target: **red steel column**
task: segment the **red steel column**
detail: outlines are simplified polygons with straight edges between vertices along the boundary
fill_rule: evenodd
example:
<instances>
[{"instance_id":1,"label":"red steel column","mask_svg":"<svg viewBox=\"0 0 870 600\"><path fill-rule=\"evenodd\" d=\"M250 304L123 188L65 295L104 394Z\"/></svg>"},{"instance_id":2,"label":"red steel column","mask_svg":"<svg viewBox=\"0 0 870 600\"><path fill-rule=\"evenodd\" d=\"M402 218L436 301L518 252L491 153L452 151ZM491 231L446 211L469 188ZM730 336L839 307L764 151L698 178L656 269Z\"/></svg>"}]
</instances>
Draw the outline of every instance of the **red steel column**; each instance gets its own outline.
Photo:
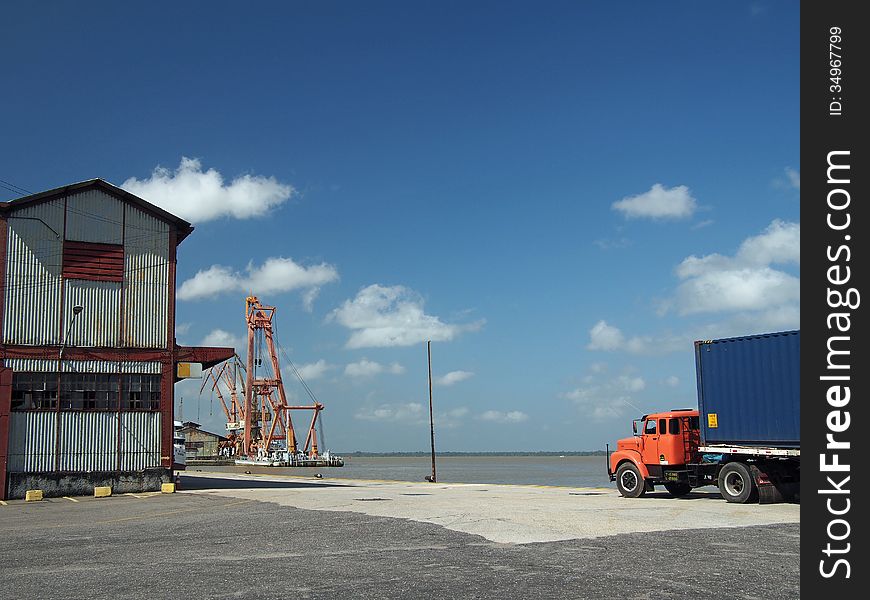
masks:
<instances>
[{"instance_id":1,"label":"red steel column","mask_svg":"<svg viewBox=\"0 0 870 600\"><path fill-rule=\"evenodd\" d=\"M8 447L11 401L11 387L12 371L3 367L3 363L0 363L0 499L6 499ZM2 343L5 338L4 324L5 320L5 293L6 289L8 223L4 217L0 216L0 347L3 351L0 360L5 356L5 348Z\"/></svg>"},{"instance_id":2,"label":"red steel column","mask_svg":"<svg viewBox=\"0 0 870 600\"><path fill-rule=\"evenodd\" d=\"M4 368L0 365L0 499L6 500L7 482L7 472L9 431L11 404L12 370Z\"/></svg>"},{"instance_id":3,"label":"red steel column","mask_svg":"<svg viewBox=\"0 0 870 600\"><path fill-rule=\"evenodd\" d=\"M161 397L160 405L161 417L161 463L163 467L172 468L174 454L173 449L174 414L174 387L176 366L175 361L175 304L177 232L173 227L169 233L169 263L167 321L167 342L168 358L163 361L162 366Z\"/></svg>"},{"instance_id":4,"label":"red steel column","mask_svg":"<svg viewBox=\"0 0 870 600\"><path fill-rule=\"evenodd\" d=\"M0 216L0 346L2 346L5 335L4 325L5 323L5 302L7 263L8 224L5 217Z\"/></svg>"}]
</instances>

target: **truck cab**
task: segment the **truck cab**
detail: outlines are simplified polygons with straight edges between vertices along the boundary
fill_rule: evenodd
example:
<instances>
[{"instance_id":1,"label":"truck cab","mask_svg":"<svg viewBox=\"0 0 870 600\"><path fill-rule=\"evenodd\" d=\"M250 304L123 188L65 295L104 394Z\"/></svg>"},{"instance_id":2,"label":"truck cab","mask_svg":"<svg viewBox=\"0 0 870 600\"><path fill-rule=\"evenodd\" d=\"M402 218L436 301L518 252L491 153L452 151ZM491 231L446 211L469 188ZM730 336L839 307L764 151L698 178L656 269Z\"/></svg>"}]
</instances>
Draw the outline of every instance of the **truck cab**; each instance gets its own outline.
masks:
<instances>
[{"instance_id":1,"label":"truck cab","mask_svg":"<svg viewBox=\"0 0 870 600\"><path fill-rule=\"evenodd\" d=\"M663 485L673 496L682 496L689 492L692 486L687 481L687 465L697 461L700 440L699 411L692 409L676 409L669 411L645 415L633 421L634 436L618 440L616 450L608 458L608 471L611 481L616 481L618 490L623 496L638 497L654 489L654 485Z\"/></svg>"}]
</instances>

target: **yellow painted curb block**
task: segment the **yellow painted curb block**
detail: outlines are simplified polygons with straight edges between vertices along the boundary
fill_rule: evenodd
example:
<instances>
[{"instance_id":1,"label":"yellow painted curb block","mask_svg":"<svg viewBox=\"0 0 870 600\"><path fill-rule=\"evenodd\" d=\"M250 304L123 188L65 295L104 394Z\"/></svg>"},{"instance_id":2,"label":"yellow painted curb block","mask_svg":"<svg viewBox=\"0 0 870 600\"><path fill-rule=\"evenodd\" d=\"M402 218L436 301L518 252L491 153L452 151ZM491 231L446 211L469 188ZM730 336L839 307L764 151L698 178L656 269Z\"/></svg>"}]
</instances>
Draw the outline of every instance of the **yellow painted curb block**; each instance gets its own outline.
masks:
<instances>
[{"instance_id":1,"label":"yellow painted curb block","mask_svg":"<svg viewBox=\"0 0 870 600\"><path fill-rule=\"evenodd\" d=\"M112 495L112 488L109 486L95 486L94 491L94 498L109 497Z\"/></svg>"},{"instance_id":2,"label":"yellow painted curb block","mask_svg":"<svg viewBox=\"0 0 870 600\"><path fill-rule=\"evenodd\" d=\"M174 483L162 483L161 488L161 492L164 493L175 493L176 489L176 484Z\"/></svg>"},{"instance_id":3,"label":"yellow painted curb block","mask_svg":"<svg viewBox=\"0 0 870 600\"><path fill-rule=\"evenodd\" d=\"M39 501L43 500L43 490L26 490L25 500L26 502Z\"/></svg>"}]
</instances>

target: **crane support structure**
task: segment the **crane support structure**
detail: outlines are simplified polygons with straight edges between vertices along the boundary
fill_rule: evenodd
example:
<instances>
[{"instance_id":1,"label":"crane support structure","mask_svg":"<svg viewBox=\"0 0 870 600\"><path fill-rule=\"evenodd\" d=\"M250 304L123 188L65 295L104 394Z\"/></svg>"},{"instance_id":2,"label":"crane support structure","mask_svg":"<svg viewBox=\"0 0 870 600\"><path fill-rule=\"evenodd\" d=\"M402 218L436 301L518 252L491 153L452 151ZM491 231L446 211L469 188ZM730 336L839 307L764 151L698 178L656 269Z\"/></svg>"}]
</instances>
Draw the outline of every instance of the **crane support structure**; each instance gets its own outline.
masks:
<instances>
[{"instance_id":1,"label":"crane support structure","mask_svg":"<svg viewBox=\"0 0 870 600\"><path fill-rule=\"evenodd\" d=\"M245 393L244 426L244 452L251 460L271 451L273 442L285 440L287 453L292 456L300 453L290 411L295 410L311 410L314 414L301 452L313 460L318 454L316 430L317 417L324 406L318 402L302 406L290 406L287 401L274 339L273 320L276 310L274 306L263 305L256 296L247 296L246 301L246 318L248 329L248 348ZM262 347L256 347L258 339L265 344L272 370L273 378L258 377L257 372L263 361ZM258 432L254 431L254 417L255 407L260 407L262 420Z\"/></svg>"},{"instance_id":2,"label":"crane support structure","mask_svg":"<svg viewBox=\"0 0 870 600\"><path fill-rule=\"evenodd\" d=\"M317 429L319 416L325 405L317 401L291 361L290 366L312 399L312 405L288 404L274 337L273 321L276 307L263 305L256 296L248 296L246 300L247 346L246 365L242 366L239 357L211 370L203 383L203 389L210 381L227 419L227 429L232 440L237 464L251 464L267 466L343 466L343 459L328 452L319 452ZM311 411L311 418L301 446L292 420L291 411ZM228 403L224 395L228 393L230 399ZM244 371L244 379L240 375L239 370Z\"/></svg>"}]
</instances>

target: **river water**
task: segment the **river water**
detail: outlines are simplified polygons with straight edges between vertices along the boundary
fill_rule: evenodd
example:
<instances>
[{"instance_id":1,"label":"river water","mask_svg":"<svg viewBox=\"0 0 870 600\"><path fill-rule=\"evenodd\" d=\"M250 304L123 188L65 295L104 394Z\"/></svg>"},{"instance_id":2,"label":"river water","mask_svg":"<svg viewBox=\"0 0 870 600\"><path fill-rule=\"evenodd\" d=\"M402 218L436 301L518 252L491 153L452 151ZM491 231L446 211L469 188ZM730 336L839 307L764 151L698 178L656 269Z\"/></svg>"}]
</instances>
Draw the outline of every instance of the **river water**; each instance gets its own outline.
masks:
<instances>
[{"instance_id":1,"label":"river water","mask_svg":"<svg viewBox=\"0 0 870 600\"><path fill-rule=\"evenodd\" d=\"M605 456L510 456L488 455L484 456L450 456L436 457L436 471L437 481L443 483L489 483L584 487L612 487L606 472ZM381 480L413 481L420 482L431 473L431 457L368 457L344 456L345 466L337 468L314 468L224 467L190 466L190 470L269 473L303 476L313 476L320 472L324 477Z\"/></svg>"}]
</instances>

